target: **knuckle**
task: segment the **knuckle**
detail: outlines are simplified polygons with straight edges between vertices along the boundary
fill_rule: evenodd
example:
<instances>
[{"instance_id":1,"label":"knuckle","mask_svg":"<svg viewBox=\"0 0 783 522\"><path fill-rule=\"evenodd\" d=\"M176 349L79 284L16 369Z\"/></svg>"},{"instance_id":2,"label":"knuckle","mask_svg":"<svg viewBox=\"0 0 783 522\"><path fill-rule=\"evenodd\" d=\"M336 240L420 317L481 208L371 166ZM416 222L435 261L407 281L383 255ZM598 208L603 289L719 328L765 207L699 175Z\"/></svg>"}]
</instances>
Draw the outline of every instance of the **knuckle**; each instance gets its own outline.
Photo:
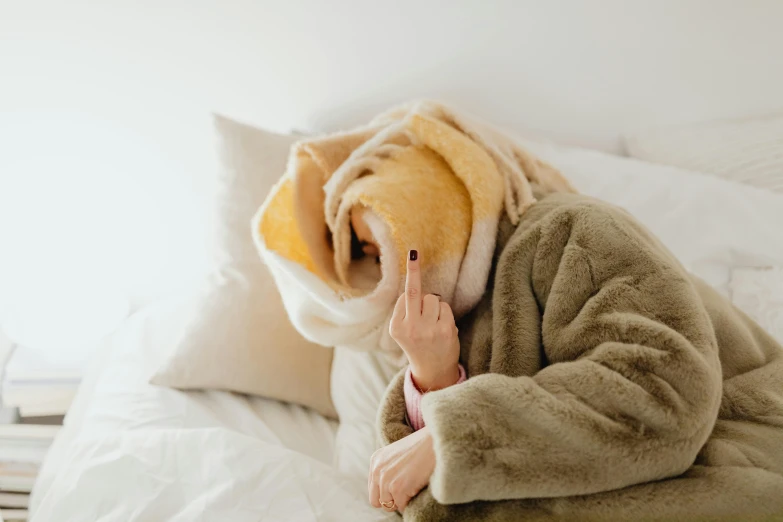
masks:
<instances>
[{"instance_id":1,"label":"knuckle","mask_svg":"<svg viewBox=\"0 0 783 522\"><path fill-rule=\"evenodd\" d=\"M412 299L417 297L419 294L418 288L412 287L407 289L406 294L407 292L408 297Z\"/></svg>"},{"instance_id":2,"label":"knuckle","mask_svg":"<svg viewBox=\"0 0 783 522\"><path fill-rule=\"evenodd\" d=\"M393 321L393 322L390 323L389 330L390 335L396 340L402 336L402 331L401 326L400 324Z\"/></svg>"},{"instance_id":3,"label":"knuckle","mask_svg":"<svg viewBox=\"0 0 783 522\"><path fill-rule=\"evenodd\" d=\"M398 341L407 341L412 340L413 334L415 330L414 326L411 324L406 322L402 322L394 326L393 337Z\"/></svg>"},{"instance_id":4,"label":"knuckle","mask_svg":"<svg viewBox=\"0 0 783 522\"><path fill-rule=\"evenodd\" d=\"M388 490L392 495L395 499L401 492L400 482L399 479L395 479L391 481L390 482L388 486Z\"/></svg>"}]
</instances>

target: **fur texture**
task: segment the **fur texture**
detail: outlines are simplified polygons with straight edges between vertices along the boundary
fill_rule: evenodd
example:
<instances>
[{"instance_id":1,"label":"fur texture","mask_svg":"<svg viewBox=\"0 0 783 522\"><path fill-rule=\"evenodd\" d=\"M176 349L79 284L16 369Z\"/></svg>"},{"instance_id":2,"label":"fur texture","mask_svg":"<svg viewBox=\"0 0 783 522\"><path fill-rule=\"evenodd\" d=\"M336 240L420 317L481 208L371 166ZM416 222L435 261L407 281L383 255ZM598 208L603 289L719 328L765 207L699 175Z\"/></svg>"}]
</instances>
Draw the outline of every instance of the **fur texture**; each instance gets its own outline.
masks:
<instances>
[{"instance_id":1,"label":"fur texture","mask_svg":"<svg viewBox=\"0 0 783 522\"><path fill-rule=\"evenodd\" d=\"M506 220L500 227L490 291L460 324L461 360L470 377L465 383L425 395L422 405L424 418L433 434L437 465L429 486L414 499L403 516L408 521L625 520L783 520L783 347L704 283L690 276L666 248L622 209L574 194L551 194L530 208L516 227ZM389 387L379 417L381 438L386 444L408 435L401 372Z\"/></svg>"}]
</instances>

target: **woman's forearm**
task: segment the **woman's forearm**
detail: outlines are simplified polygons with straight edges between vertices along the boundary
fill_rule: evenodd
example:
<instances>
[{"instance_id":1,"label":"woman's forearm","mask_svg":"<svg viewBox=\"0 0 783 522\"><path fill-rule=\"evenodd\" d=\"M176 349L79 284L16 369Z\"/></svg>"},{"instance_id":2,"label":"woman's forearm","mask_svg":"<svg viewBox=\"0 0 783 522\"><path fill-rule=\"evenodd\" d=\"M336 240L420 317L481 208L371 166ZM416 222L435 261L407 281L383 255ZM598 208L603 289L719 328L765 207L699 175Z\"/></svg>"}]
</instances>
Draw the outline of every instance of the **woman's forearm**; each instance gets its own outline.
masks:
<instances>
[{"instance_id":1,"label":"woman's forearm","mask_svg":"<svg viewBox=\"0 0 783 522\"><path fill-rule=\"evenodd\" d=\"M581 495L611 490L674 476L688 469L709 434L715 418L720 397L720 379L696 351L677 353L678 366L670 364L672 356L656 347L607 343L580 360L552 365L532 377L513 377L491 374L474 377L463 385L425 395L421 409L433 438L436 451L436 471L430 483L431 492L440 503L462 503L470 501ZM645 372L638 372L639 361L645 361Z\"/></svg>"}]
</instances>

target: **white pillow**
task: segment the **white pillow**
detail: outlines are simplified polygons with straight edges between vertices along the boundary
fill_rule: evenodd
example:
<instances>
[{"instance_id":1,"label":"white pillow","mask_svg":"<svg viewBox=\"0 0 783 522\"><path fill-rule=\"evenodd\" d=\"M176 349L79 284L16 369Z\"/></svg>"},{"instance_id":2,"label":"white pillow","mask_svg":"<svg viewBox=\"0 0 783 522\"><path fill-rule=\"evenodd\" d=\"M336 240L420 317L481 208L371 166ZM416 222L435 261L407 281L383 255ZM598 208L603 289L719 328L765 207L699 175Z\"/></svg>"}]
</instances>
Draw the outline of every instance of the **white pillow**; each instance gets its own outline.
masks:
<instances>
[{"instance_id":1,"label":"white pillow","mask_svg":"<svg viewBox=\"0 0 783 522\"><path fill-rule=\"evenodd\" d=\"M783 193L783 115L728 121L721 121L692 125L654 129L624 136L625 149L629 156L651 162L665 164L710 174L723 178Z\"/></svg>"},{"instance_id":2,"label":"white pillow","mask_svg":"<svg viewBox=\"0 0 783 522\"><path fill-rule=\"evenodd\" d=\"M358 351L338 346L335 349L332 367L331 382L332 397L340 422L335 439L335 466L343 473L359 483L366 483L370 457L378 446L378 440L376 434L376 418L382 397L390 381L401 367L398 362L388 359L384 353L377 351Z\"/></svg>"},{"instance_id":3,"label":"white pillow","mask_svg":"<svg viewBox=\"0 0 783 522\"><path fill-rule=\"evenodd\" d=\"M654 164L584 149L559 147L551 144L528 143L528 148L560 169L579 191L625 208L655 233L688 269L703 272L708 267L722 268L714 272L728 275L727 269L737 266L760 267L783 265L783 195L744 185L740 185L698 172Z\"/></svg>"},{"instance_id":4,"label":"white pillow","mask_svg":"<svg viewBox=\"0 0 783 522\"><path fill-rule=\"evenodd\" d=\"M291 325L272 277L258 255L251 236L251 218L284 171L290 147L297 138L267 132L220 117L215 117L215 130L219 141L221 162L208 211L210 225L211 253L216 265L189 306L189 318L176 344L151 379L151 383L185 389L220 389L256 395L304 405L330 417L336 416L330 395L329 385L332 350L306 341Z\"/></svg>"}]
</instances>

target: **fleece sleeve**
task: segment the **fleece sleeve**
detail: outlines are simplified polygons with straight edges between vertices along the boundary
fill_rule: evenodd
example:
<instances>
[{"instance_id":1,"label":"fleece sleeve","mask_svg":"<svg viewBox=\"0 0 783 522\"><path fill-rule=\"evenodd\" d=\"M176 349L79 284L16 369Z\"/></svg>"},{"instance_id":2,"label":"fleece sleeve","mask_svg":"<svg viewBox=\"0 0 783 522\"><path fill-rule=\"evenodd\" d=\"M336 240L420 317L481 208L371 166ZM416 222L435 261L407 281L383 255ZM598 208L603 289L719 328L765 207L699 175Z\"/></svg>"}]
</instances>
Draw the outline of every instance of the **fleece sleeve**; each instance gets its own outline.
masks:
<instances>
[{"instance_id":1,"label":"fleece sleeve","mask_svg":"<svg viewBox=\"0 0 783 522\"><path fill-rule=\"evenodd\" d=\"M437 467L429 485L433 496L439 503L450 504L474 501L581 495L613 490L681 474L690 467L714 425L720 403L721 375L716 343L710 321L686 272L664 247L623 212L609 207L579 205L555 212L512 237L499 262L493 296L493 355L490 373L473 377L462 385L427 394L422 401L423 418L433 435ZM496 361L515 357L515 340L526 336L514 330L515 314L534 303L541 312L541 349L547 365L533 375L504 375L493 372Z\"/></svg>"}]
</instances>

